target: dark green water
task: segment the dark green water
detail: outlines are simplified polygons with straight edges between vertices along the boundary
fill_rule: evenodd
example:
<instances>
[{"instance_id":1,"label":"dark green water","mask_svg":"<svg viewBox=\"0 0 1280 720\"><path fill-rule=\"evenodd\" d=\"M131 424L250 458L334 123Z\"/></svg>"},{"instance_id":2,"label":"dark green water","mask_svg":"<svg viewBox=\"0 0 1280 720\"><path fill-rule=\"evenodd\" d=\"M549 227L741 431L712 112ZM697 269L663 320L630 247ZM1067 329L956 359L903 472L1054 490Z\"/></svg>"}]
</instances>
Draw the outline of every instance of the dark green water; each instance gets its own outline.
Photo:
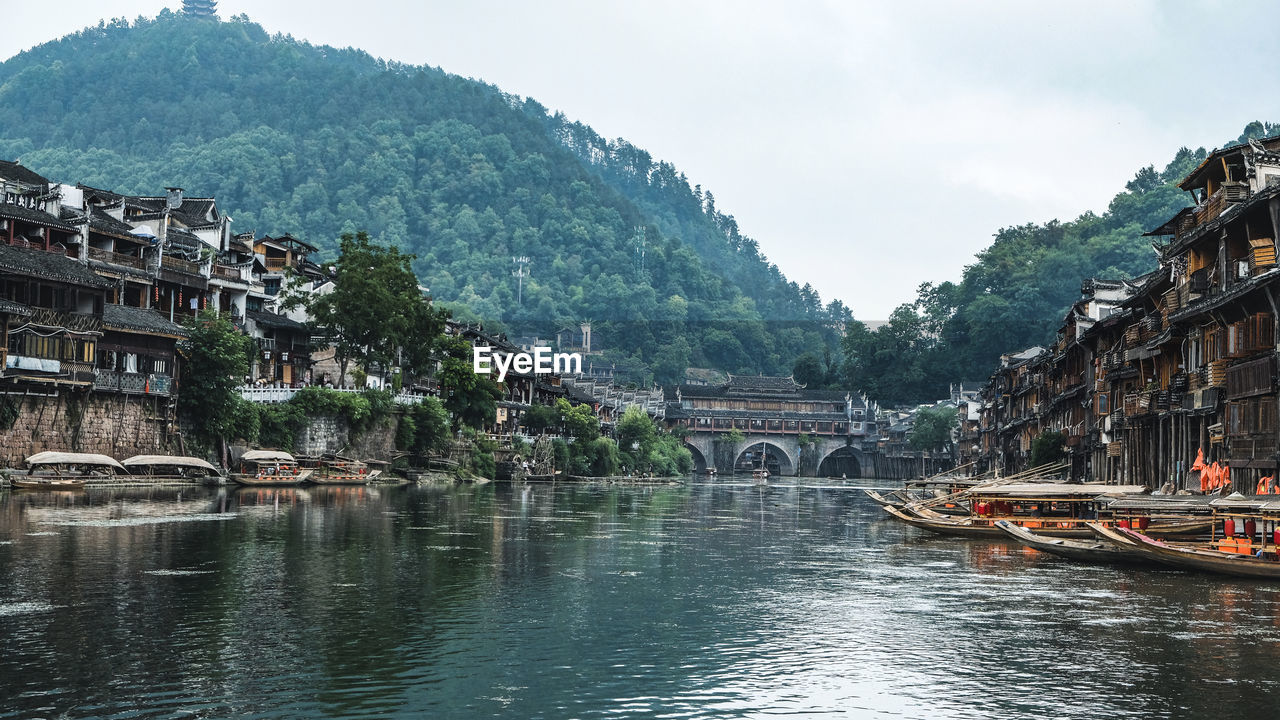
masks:
<instances>
[{"instance_id":1,"label":"dark green water","mask_svg":"<svg viewBox=\"0 0 1280 720\"><path fill-rule=\"evenodd\" d=\"M729 486L717 484L669 488L505 487L271 490L103 491L77 495L0 493L0 718L197 718L424 717L438 718L745 717L1253 717L1273 706L1280 684L1280 586L1151 569L1091 567L1041 556L1005 543L932 538L889 520L858 492L838 488Z\"/></svg>"}]
</instances>

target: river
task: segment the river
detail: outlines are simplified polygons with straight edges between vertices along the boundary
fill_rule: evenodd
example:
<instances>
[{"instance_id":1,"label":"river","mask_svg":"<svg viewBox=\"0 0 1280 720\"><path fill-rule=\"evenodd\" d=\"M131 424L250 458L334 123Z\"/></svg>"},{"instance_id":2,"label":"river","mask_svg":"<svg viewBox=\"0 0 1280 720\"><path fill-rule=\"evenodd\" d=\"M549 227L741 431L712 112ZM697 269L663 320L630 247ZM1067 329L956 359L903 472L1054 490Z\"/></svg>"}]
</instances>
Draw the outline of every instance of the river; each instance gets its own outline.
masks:
<instances>
[{"instance_id":1,"label":"river","mask_svg":"<svg viewBox=\"0 0 1280 720\"><path fill-rule=\"evenodd\" d=\"M1087 566L1038 554L1005 542L938 538L897 523L852 488L717 483L668 487L500 486L273 489L95 490L80 494L0 493L0 718L440 718L1035 717L1078 718L1251 717L1271 706L1280 684L1280 585L1154 569Z\"/></svg>"}]
</instances>

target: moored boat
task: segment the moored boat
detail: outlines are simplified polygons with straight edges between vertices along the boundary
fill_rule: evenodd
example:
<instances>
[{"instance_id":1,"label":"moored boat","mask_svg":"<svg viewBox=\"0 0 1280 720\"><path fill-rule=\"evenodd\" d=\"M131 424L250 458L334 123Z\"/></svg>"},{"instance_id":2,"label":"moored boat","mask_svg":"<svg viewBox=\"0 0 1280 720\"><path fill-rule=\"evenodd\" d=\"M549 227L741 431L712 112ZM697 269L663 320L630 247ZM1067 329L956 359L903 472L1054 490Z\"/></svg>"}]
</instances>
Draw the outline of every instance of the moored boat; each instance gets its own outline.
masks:
<instances>
[{"instance_id":1,"label":"moored boat","mask_svg":"<svg viewBox=\"0 0 1280 720\"><path fill-rule=\"evenodd\" d=\"M1105 562L1114 563L1145 562L1149 560L1144 554L1098 538L1056 538L1041 535L1005 520L998 520L995 525L1011 537L1026 546L1039 551L1074 560L1089 562Z\"/></svg>"},{"instance_id":2,"label":"moored boat","mask_svg":"<svg viewBox=\"0 0 1280 720\"><path fill-rule=\"evenodd\" d=\"M238 471L229 476L232 481L242 485L269 486L299 485L313 474L313 469L300 467L294 457L286 452L274 450L252 450L244 453L239 462Z\"/></svg>"},{"instance_id":3,"label":"moored boat","mask_svg":"<svg viewBox=\"0 0 1280 720\"><path fill-rule=\"evenodd\" d=\"M120 463L130 471L130 481L162 483L183 483L224 484L225 480L216 467L203 459L187 456L155 455L139 455L128 458Z\"/></svg>"},{"instance_id":4,"label":"moored boat","mask_svg":"<svg viewBox=\"0 0 1280 720\"><path fill-rule=\"evenodd\" d=\"M1098 520L1111 521L1110 504L1118 498L1138 495L1145 492L1144 486L1059 483L1017 483L981 486L968 491L973 512L966 516L950 516L933 509L926 503L909 503L898 508L885 507L886 511L912 525L941 534L975 537L1003 537L1006 533L994 524L1001 520L1029 529L1042 536L1088 538L1094 535L1086 523ZM1158 514L1147 522L1148 532L1158 534L1199 533L1208 529L1211 520L1201 517L1185 518Z\"/></svg>"},{"instance_id":5,"label":"moored boat","mask_svg":"<svg viewBox=\"0 0 1280 720\"><path fill-rule=\"evenodd\" d=\"M1128 542L1133 551L1141 552L1152 560L1174 567L1199 570L1234 576L1280 579L1280 560L1273 544L1270 552L1260 548L1256 554L1247 554L1233 550L1217 549L1213 546L1172 543L1156 539L1129 528L1105 528L1104 537L1114 536ZM1216 547L1229 547L1224 544Z\"/></svg>"},{"instance_id":6,"label":"moored boat","mask_svg":"<svg viewBox=\"0 0 1280 720\"><path fill-rule=\"evenodd\" d=\"M312 472L308 479L311 483L333 485L363 485L381 474L382 470L370 470L368 463L337 455L327 455L312 460L308 463L300 462L300 464L309 465Z\"/></svg>"},{"instance_id":7,"label":"moored boat","mask_svg":"<svg viewBox=\"0 0 1280 720\"><path fill-rule=\"evenodd\" d=\"M908 503L902 499L900 491L895 490L882 494L878 491L874 489L864 489L863 492L875 502L882 507L889 506L900 508Z\"/></svg>"},{"instance_id":8,"label":"moored boat","mask_svg":"<svg viewBox=\"0 0 1280 720\"><path fill-rule=\"evenodd\" d=\"M125 467L109 456L91 453L76 453L47 451L32 455L25 460L28 467L27 474L9 476L10 486L15 489L32 490L79 490L95 480L109 480L115 477L116 470L127 474Z\"/></svg>"}]
</instances>

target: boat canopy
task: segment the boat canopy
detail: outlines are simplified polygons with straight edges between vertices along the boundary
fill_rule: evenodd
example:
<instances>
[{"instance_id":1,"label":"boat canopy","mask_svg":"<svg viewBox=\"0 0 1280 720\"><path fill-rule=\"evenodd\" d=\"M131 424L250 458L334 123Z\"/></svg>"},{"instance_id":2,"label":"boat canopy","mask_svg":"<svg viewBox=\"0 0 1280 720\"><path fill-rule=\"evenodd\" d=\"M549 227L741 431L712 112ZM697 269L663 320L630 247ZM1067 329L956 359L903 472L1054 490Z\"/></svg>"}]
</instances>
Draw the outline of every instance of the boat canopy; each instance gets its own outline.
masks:
<instances>
[{"instance_id":1,"label":"boat canopy","mask_svg":"<svg viewBox=\"0 0 1280 720\"><path fill-rule=\"evenodd\" d=\"M295 462L295 457L286 452L275 450L251 450L244 453L241 459L254 462Z\"/></svg>"},{"instance_id":2,"label":"boat canopy","mask_svg":"<svg viewBox=\"0 0 1280 720\"><path fill-rule=\"evenodd\" d=\"M194 467L208 470L216 474L218 469L210 463L202 459L188 456L148 455L136 455L121 462L127 468L154 466Z\"/></svg>"},{"instance_id":3,"label":"boat canopy","mask_svg":"<svg viewBox=\"0 0 1280 720\"><path fill-rule=\"evenodd\" d=\"M26 462L31 468L40 465L57 465L64 464L108 466L121 470L125 470L124 466L111 457L102 454L44 451L26 458Z\"/></svg>"},{"instance_id":4,"label":"boat canopy","mask_svg":"<svg viewBox=\"0 0 1280 720\"><path fill-rule=\"evenodd\" d=\"M1092 499L1101 496L1135 495L1147 492L1147 487L1140 485L1109 485L1098 483L1077 484L1067 483L1018 483L1014 484L978 486L969 491L972 496L988 498L1032 499L1058 500L1069 499Z\"/></svg>"},{"instance_id":5,"label":"boat canopy","mask_svg":"<svg viewBox=\"0 0 1280 720\"><path fill-rule=\"evenodd\" d=\"M1111 510L1160 511L1170 510L1180 512L1199 511L1207 513L1214 498L1209 496L1177 495L1143 495L1116 498L1106 506Z\"/></svg>"},{"instance_id":6,"label":"boat canopy","mask_svg":"<svg viewBox=\"0 0 1280 720\"><path fill-rule=\"evenodd\" d=\"M1255 511L1272 502L1271 498L1265 496L1249 497L1236 493L1231 495L1212 499L1209 504L1215 509L1222 510Z\"/></svg>"}]
</instances>

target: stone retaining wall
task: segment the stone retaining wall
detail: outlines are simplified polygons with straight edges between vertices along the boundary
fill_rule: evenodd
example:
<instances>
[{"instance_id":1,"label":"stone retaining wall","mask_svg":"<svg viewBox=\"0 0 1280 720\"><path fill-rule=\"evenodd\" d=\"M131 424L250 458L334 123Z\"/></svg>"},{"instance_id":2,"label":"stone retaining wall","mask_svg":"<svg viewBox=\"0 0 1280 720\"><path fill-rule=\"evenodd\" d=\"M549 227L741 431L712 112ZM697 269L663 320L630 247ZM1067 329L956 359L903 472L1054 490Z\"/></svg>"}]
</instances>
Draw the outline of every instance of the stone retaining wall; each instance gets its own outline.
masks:
<instances>
[{"instance_id":1,"label":"stone retaining wall","mask_svg":"<svg viewBox=\"0 0 1280 720\"><path fill-rule=\"evenodd\" d=\"M0 402L11 402L17 407L18 415L11 428L0 430L0 466L20 468L25 457L42 451L85 452L105 454L121 460L133 455L176 452L176 436L169 434L168 400L160 397L63 390L52 396L11 394L0 396Z\"/></svg>"}]
</instances>

